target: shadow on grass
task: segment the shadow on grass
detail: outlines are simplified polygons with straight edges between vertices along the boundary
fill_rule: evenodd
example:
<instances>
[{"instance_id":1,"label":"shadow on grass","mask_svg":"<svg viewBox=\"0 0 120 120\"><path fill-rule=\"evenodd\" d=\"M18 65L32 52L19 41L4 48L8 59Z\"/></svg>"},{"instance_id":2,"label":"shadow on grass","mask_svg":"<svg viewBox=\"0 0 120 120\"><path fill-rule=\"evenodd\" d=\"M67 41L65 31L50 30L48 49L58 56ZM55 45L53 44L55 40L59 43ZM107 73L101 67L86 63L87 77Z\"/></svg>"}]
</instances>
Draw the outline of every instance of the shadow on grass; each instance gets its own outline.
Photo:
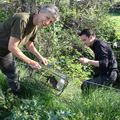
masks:
<instances>
[{"instance_id":1,"label":"shadow on grass","mask_svg":"<svg viewBox=\"0 0 120 120\"><path fill-rule=\"evenodd\" d=\"M49 94L52 92L51 90L44 82L36 80L36 81L32 79L28 78L30 79L26 80L25 79L22 81L21 82L21 90L19 96L19 97L24 98L31 98L36 95L40 95Z\"/></svg>"},{"instance_id":2,"label":"shadow on grass","mask_svg":"<svg viewBox=\"0 0 120 120\"><path fill-rule=\"evenodd\" d=\"M109 14L112 16L120 16L120 11L119 13L117 12L110 12Z\"/></svg>"},{"instance_id":3,"label":"shadow on grass","mask_svg":"<svg viewBox=\"0 0 120 120\"><path fill-rule=\"evenodd\" d=\"M12 118L13 113L14 109L14 108L18 109L19 112L20 106L24 104L23 101L34 101L38 96L40 100L39 99L41 105L47 106L50 103L47 101L52 101L53 96L52 93L53 95L53 90L46 84L40 80L36 80L31 78L27 78L26 76L26 79L20 81L21 86L21 90L19 94L16 96L14 96L12 92L7 89L8 88L6 80L3 80L2 82L2 86L3 84L1 91L2 91L2 95L0 95L0 98L2 98L3 96L4 100L5 98L4 103L1 103L2 102L4 101L1 99L0 100L0 120L2 120L8 117L8 118ZM33 107L32 105L31 107Z\"/></svg>"}]
</instances>

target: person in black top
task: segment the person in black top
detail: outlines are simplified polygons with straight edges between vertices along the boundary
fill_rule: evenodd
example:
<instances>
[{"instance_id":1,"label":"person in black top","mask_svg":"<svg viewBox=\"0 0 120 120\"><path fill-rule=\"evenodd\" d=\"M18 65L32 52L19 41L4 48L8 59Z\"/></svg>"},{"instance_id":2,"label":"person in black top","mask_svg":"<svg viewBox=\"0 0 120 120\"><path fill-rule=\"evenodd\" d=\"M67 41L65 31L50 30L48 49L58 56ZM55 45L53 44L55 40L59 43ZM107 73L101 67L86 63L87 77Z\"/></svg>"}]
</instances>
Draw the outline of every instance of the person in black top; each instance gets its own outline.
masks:
<instances>
[{"instance_id":1,"label":"person in black top","mask_svg":"<svg viewBox=\"0 0 120 120\"><path fill-rule=\"evenodd\" d=\"M110 85L114 84L115 80L116 82L117 76L117 62L113 52L111 48L107 43L96 38L95 34L89 29L85 29L80 32L78 32L78 36L79 35L82 42L87 46L91 48L94 53L95 57L95 60L91 60L87 58L83 57L79 58L80 63L85 64L89 64L94 66L94 73L95 73L92 79L84 81L81 86L82 91L85 91L92 87L92 88L97 86L106 85Z\"/></svg>"}]
</instances>

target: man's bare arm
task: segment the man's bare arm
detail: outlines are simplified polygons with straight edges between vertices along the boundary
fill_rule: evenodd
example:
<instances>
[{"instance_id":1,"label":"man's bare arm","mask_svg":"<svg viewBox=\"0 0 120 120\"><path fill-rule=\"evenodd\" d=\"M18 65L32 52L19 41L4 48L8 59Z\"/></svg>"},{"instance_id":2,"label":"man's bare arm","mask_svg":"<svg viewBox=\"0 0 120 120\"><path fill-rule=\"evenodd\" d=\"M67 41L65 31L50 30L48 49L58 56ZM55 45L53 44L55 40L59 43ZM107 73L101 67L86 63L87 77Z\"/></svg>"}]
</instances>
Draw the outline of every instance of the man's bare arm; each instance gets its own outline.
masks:
<instances>
[{"instance_id":1,"label":"man's bare arm","mask_svg":"<svg viewBox=\"0 0 120 120\"><path fill-rule=\"evenodd\" d=\"M31 53L35 55L38 59L42 59L43 58L35 47L33 42L29 41L28 43L27 41L26 47Z\"/></svg>"},{"instance_id":2,"label":"man's bare arm","mask_svg":"<svg viewBox=\"0 0 120 120\"><path fill-rule=\"evenodd\" d=\"M88 64L92 65L96 67L99 67L99 61L95 60L90 60L89 59Z\"/></svg>"},{"instance_id":3,"label":"man's bare arm","mask_svg":"<svg viewBox=\"0 0 120 120\"><path fill-rule=\"evenodd\" d=\"M23 53L19 48L19 46L18 48L19 42L20 40L14 37L10 37L9 43L8 46L8 50L12 52L15 56L28 64L33 68L38 69L40 68L40 65L37 63L39 62L37 62L33 60L32 60L25 55Z\"/></svg>"},{"instance_id":4,"label":"man's bare arm","mask_svg":"<svg viewBox=\"0 0 120 120\"><path fill-rule=\"evenodd\" d=\"M95 67L99 67L99 61L95 60L91 60L87 58L83 57L79 58L79 59L82 64L89 64L95 66Z\"/></svg>"},{"instance_id":5,"label":"man's bare arm","mask_svg":"<svg viewBox=\"0 0 120 120\"><path fill-rule=\"evenodd\" d=\"M42 61L46 66L48 64L47 59L42 56L39 52L34 45L34 43L30 41L28 41L28 43L26 45L27 49L33 54L40 60L42 60Z\"/></svg>"}]
</instances>

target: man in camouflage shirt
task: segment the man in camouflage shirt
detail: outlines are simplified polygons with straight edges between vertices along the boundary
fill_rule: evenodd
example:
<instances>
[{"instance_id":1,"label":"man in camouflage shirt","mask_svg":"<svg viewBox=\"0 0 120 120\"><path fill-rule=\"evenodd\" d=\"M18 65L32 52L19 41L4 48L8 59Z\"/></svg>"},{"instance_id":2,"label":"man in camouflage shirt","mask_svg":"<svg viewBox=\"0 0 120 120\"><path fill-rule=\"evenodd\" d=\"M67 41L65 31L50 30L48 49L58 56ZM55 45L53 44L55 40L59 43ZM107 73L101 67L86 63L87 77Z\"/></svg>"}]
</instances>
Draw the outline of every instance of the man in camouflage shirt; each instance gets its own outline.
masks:
<instances>
[{"instance_id":1,"label":"man in camouflage shirt","mask_svg":"<svg viewBox=\"0 0 120 120\"><path fill-rule=\"evenodd\" d=\"M0 68L2 72L3 73L7 76L8 82L9 87L11 88L14 94L18 93L20 89L20 86L18 80L15 63L12 55L16 56L18 58L24 62L28 64L34 69L40 69L41 67L39 63L33 60L28 57L21 51L19 46L24 45L25 45L28 50L29 51L33 54L40 60L46 65L48 64L47 59L40 55L40 54L37 50L34 45L34 41L36 36L36 33L38 28L43 26L47 26L53 23L59 19L59 12L57 7L53 5L43 5L38 12L38 13L33 14L25 13L17 13L15 14L10 18L2 23L0 23Z\"/></svg>"}]
</instances>

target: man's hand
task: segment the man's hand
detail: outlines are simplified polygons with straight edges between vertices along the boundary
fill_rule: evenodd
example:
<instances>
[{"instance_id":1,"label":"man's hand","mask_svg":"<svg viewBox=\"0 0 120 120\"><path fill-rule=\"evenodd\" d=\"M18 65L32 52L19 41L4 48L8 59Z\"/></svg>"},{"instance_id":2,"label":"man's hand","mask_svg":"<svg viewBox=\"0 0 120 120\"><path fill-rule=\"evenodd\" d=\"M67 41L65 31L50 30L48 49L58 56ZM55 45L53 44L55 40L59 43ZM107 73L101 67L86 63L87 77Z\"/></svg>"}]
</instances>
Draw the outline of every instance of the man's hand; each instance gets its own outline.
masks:
<instances>
[{"instance_id":1,"label":"man's hand","mask_svg":"<svg viewBox=\"0 0 120 120\"><path fill-rule=\"evenodd\" d=\"M87 58L83 57L82 57L78 59L80 60L79 61L83 64L88 64L92 65L96 67L99 67L99 61L95 60L91 60Z\"/></svg>"},{"instance_id":2,"label":"man's hand","mask_svg":"<svg viewBox=\"0 0 120 120\"><path fill-rule=\"evenodd\" d=\"M45 58L43 57L40 59L44 65L48 65L48 60Z\"/></svg>"},{"instance_id":3,"label":"man's hand","mask_svg":"<svg viewBox=\"0 0 120 120\"><path fill-rule=\"evenodd\" d=\"M36 48L35 47L33 42L29 41L26 46L29 51L37 57L40 62L41 64L41 62L45 65L49 64L48 63L48 60L45 58L41 56L43 55L40 55L40 54Z\"/></svg>"},{"instance_id":4,"label":"man's hand","mask_svg":"<svg viewBox=\"0 0 120 120\"><path fill-rule=\"evenodd\" d=\"M39 63L35 61L32 60L29 64L32 68L37 70L41 69L41 67Z\"/></svg>"},{"instance_id":5,"label":"man's hand","mask_svg":"<svg viewBox=\"0 0 120 120\"><path fill-rule=\"evenodd\" d=\"M80 59L79 57L79 61L82 63L80 64L88 64L90 60L88 58L82 57Z\"/></svg>"}]
</instances>

